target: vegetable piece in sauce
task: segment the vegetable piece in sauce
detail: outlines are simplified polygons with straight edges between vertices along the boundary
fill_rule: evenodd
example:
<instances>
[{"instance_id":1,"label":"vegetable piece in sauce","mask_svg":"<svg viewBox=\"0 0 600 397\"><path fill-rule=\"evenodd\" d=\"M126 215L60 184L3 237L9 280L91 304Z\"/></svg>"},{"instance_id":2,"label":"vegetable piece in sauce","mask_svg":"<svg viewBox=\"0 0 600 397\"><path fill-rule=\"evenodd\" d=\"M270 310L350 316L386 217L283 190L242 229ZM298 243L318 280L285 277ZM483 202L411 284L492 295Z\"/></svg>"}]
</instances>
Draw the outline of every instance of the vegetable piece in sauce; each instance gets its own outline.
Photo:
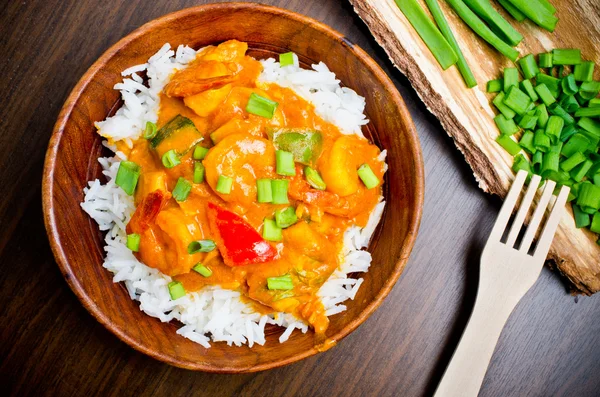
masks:
<instances>
[{"instance_id":1,"label":"vegetable piece in sauce","mask_svg":"<svg viewBox=\"0 0 600 397\"><path fill-rule=\"evenodd\" d=\"M287 207L283 209L279 209L275 211L275 220L278 227L283 229L291 226L297 222L298 220L295 209L292 207Z\"/></svg>"},{"instance_id":2,"label":"vegetable piece in sauce","mask_svg":"<svg viewBox=\"0 0 600 397\"><path fill-rule=\"evenodd\" d=\"M295 169L294 157L292 153L287 151L281 150L276 150L276 173L280 175L287 176L294 176L296 172Z\"/></svg>"},{"instance_id":3,"label":"vegetable piece in sauce","mask_svg":"<svg viewBox=\"0 0 600 397\"><path fill-rule=\"evenodd\" d=\"M216 191L222 194L230 194L233 182L233 178L224 175L220 175L215 188Z\"/></svg>"},{"instance_id":4,"label":"vegetable piece in sauce","mask_svg":"<svg viewBox=\"0 0 600 397\"><path fill-rule=\"evenodd\" d=\"M249 113L266 118L270 119L272 118L277 107L278 103L267 98L261 96L255 93L251 93L250 97L246 106L246 111Z\"/></svg>"},{"instance_id":5,"label":"vegetable piece in sauce","mask_svg":"<svg viewBox=\"0 0 600 397\"><path fill-rule=\"evenodd\" d=\"M201 263L199 263L191 269L205 277L209 277L213 274L212 270Z\"/></svg>"},{"instance_id":6,"label":"vegetable piece in sauce","mask_svg":"<svg viewBox=\"0 0 600 397\"><path fill-rule=\"evenodd\" d=\"M209 149L201 146L199 145L197 145L194 149L193 155L193 159L196 160L203 160L206 156L208 153Z\"/></svg>"},{"instance_id":7,"label":"vegetable piece in sauce","mask_svg":"<svg viewBox=\"0 0 600 397\"><path fill-rule=\"evenodd\" d=\"M194 163L194 171L193 182L197 184L201 183L204 181L205 173L205 168L201 162L198 162Z\"/></svg>"},{"instance_id":8,"label":"vegetable piece in sauce","mask_svg":"<svg viewBox=\"0 0 600 397\"><path fill-rule=\"evenodd\" d=\"M185 105L193 110L198 116L207 117L223 103L231 91L233 85L227 84L222 87L215 89L207 90L198 94L184 98Z\"/></svg>"},{"instance_id":9,"label":"vegetable piece in sauce","mask_svg":"<svg viewBox=\"0 0 600 397\"><path fill-rule=\"evenodd\" d=\"M279 129L268 132L276 149L287 151L293 153L295 161L305 165L314 166L322 153L323 139L321 132L311 130L291 129Z\"/></svg>"},{"instance_id":10,"label":"vegetable piece in sauce","mask_svg":"<svg viewBox=\"0 0 600 397\"><path fill-rule=\"evenodd\" d=\"M270 219L264 219L262 236L265 240L272 241L281 241L282 237L282 229L278 226L274 220Z\"/></svg>"},{"instance_id":11,"label":"vegetable piece in sauce","mask_svg":"<svg viewBox=\"0 0 600 397\"><path fill-rule=\"evenodd\" d=\"M193 122L189 118L178 115L159 129L155 137L150 140L150 145L157 150L157 152L161 158L163 154L171 150L175 150L180 155L185 154L198 143L203 140L203 136L196 128Z\"/></svg>"},{"instance_id":12,"label":"vegetable piece in sauce","mask_svg":"<svg viewBox=\"0 0 600 397\"><path fill-rule=\"evenodd\" d=\"M374 188L379 185L379 180L372 170L368 164L364 164L360 166L357 172L360 178L368 189Z\"/></svg>"},{"instance_id":13,"label":"vegetable piece in sauce","mask_svg":"<svg viewBox=\"0 0 600 397\"><path fill-rule=\"evenodd\" d=\"M169 293L172 300L176 300L184 296L185 296L186 292L181 282L177 281L173 281L168 284Z\"/></svg>"},{"instance_id":14,"label":"vegetable piece in sauce","mask_svg":"<svg viewBox=\"0 0 600 397\"><path fill-rule=\"evenodd\" d=\"M189 254L194 254L200 252L201 252L205 253L213 251L216 247L216 243L212 240L205 239L203 240L193 241L189 244L187 249Z\"/></svg>"},{"instance_id":15,"label":"vegetable piece in sauce","mask_svg":"<svg viewBox=\"0 0 600 397\"><path fill-rule=\"evenodd\" d=\"M148 121L146 124L145 129L143 134L143 138L148 139L148 140L153 138L156 136L158 129L157 131L157 126L155 123Z\"/></svg>"},{"instance_id":16,"label":"vegetable piece in sauce","mask_svg":"<svg viewBox=\"0 0 600 397\"><path fill-rule=\"evenodd\" d=\"M169 169L181 164L181 160L180 157L175 150L170 150L168 151L162 155L161 161L164 166Z\"/></svg>"},{"instance_id":17,"label":"vegetable piece in sauce","mask_svg":"<svg viewBox=\"0 0 600 397\"><path fill-rule=\"evenodd\" d=\"M282 276L276 277L271 277L267 278L267 288L270 290L289 290L293 289L293 284L291 276L288 274Z\"/></svg>"},{"instance_id":18,"label":"vegetable piece in sauce","mask_svg":"<svg viewBox=\"0 0 600 397\"><path fill-rule=\"evenodd\" d=\"M274 260L277 255L277 250L264 240L256 230L238 215L219 206L213 203L208 203L208 215L212 232L217 238L217 246L226 265L234 267L267 262Z\"/></svg>"},{"instance_id":19,"label":"vegetable piece in sauce","mask_svg":"<svg viewBox=\"0 0 600 397\"><path fill-rule=\"evenodd\" d=\"M325 183L318 172L312 168L308 166L304 169L304 173L307 181L309 185L315 189L320 190L324 190L326 189L326 185Z\"/></svg>"},{"instance_id":20,"label":"vegetable piece in sauce","mask_svg":"<svg viewBox=\"0 0 600 397\"><path fill-rule=\"evenodd\" d=\"M184 178L180 177L177 181L176 185L172 193L173 197L177 202L185 201L189 195L192 186L191 183Z\"/></svg>"},{"instance_id":21,"label":"vegetable piece in sauce","mask_svg":"<svg viewBox=\"0 0 600 397\"><path fill-rule=\"evenodd\" d=\"M288 194L288 190L289 182L287 179L277 179L272 181L272 188L273 204L289 204Z\"/></svg>"},{"instance_id":22,"label":"vegetable piece in sauce","mask_svg":"<svg viewBox=\"0 0 600 397\"><path fill-rule=\"evenodd\" d=\"M141 167L134 162L128 161L122 161L119 166L119 167L115 181L115 183L119 186L129 195L133 195L141 172Z\"/></svg>"},{"instance_id":23,"label":"vegetable piece in sauce","mask_svg":"<svg viewBox=\"0 0 600 397\"><path fill-rule=\"evenodd\" d=\"M273 199L272 198L272 184L270 179L257 179L257 199L258 203L271 203Z\"/></svg>"}]
</instances>

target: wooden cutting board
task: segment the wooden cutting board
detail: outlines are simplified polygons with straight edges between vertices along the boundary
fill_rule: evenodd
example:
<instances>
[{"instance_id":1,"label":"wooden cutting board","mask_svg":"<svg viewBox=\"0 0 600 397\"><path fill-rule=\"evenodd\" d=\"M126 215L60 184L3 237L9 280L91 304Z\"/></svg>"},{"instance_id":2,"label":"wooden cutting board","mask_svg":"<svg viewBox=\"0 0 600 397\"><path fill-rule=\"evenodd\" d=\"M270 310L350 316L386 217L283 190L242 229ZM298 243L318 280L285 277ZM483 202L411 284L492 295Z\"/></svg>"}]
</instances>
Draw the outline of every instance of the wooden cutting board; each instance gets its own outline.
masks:
<instances>
[{"instance_id":1,"label":"wooden cutting board","mask_svg":"<svg viewBox=\"0 0 600 397\"><path fill-rule=\"evenodd\" d=\"M474 89L467 89L456 67L443 71L411 25L392 0L350 0L355 10L368 26L377 41L386 51L391 60L408 78L420 97L429 109L439 120L471 167L482 190L504 197L514 177L511 167L513 158L493 140L499 135L493 120L495 112L490 102L494 95L485 93L485 85L488 80L500 77L502 68L513 65L511 61L497 52L465 25L444 0L438 1L479 84ZM550 0L556 9L559 21L554 33L547 32L528 20L520 23L513 19L493 0L499 11L525 38L517 48L522 56L533 53L547 52L554 48L580 48L584 59L600 64L600 0ZM572 284L574 293L590 295L600 290L600 246L596 243L597 235L582 229L576 229L570 205L567 213L562 219L548 257ZM600 66L596 66L595 79L600 78ZM419 0L426 11L424 0Z\"/></svg>"}]
</instances>

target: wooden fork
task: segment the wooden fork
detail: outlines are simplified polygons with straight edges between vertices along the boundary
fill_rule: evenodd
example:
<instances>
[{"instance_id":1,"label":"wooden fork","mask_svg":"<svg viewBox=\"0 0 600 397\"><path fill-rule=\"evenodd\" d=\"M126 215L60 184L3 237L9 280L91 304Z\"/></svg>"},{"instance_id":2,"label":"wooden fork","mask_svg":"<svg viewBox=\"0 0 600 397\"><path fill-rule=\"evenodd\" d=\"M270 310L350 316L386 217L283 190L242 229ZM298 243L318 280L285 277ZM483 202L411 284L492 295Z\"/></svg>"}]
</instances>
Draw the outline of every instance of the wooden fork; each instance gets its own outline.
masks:
<instances>
[{"instance_id":1,"label":"wooden fork","mask_svg":"<svg viewBox=\"0 0 600 397\"><path fill-rule=\"evenodd\" d=\"M536 175L532 177L515 217L505 242L503 237L527 176L525 171L520 170L506 198L482 253L480 276L476 302L467 326L449 365L435 393L435 397L464 397L477 396L494 350L502 330L509 316L519 301L536 281L541 271L566 203L569 192L569 187L562 187L533 251L531 247L555 188L555 182L547 181L541 197L520 244L515 245L528 212L540 183L540 177Z\"/></svg>"}]
</instances>

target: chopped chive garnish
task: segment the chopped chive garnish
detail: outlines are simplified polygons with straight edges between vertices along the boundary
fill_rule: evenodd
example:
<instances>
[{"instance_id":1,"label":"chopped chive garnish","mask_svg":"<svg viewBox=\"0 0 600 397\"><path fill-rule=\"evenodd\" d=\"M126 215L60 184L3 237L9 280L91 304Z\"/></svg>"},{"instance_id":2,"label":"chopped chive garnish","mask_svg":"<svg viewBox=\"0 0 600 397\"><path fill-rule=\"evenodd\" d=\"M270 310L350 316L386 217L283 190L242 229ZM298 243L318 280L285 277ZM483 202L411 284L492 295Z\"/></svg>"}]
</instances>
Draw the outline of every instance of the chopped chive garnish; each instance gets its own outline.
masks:
<instances>
[{"instance_id":1,"label":"chopped chive garnish","mask_svg":"<svg viewBox=\"0 0 600 397\"><path fill-rule=\"evenodd\" d=\"M560 117L553 115L550 116L545 129L545 134L555 143L559 141L562 130L564 126L564 120Z\"/></svg>"},{"instance_id":2,"label":"chopped chive garnish","mask_svg":"<svg viewBox=\"0 0 600 397\"><path fill-rule=\"evenodd\" d=\"M542 101L546 106L550 106L552 104L556 102L556 100L548 88L544 83L540 84L538 83L534 88L537 93Z\"/></svg>"},{"instance_id":3,"label":"chopped chive garnish","mask_svg":"<svg viewBox=\"0 0 600 397\"><path fill-rule=\"evenodd\" d=\"M582 228L587 227L591 224L590 215L582 211L577 205L572 205L575 220L576 228Z\"/></svg>"},{"instance_id":4,"label":"chopped chive garnish","mask_svg":"<svg viewBox=\"0 0 600 397\"><path fill-rule=\"evenodd\" d=\"M204 165L200 162L196 162L194 163L194 167L193 182L197 184L198 184L203 182L205 177L205 169Z\"/></svg>"},{"instance_id":5,"label":"chopped chive garnish","mask_svg":"<svg viewBox=\"0 0 600 397\"><path fill-rule=\"evenodd\" d=\"M533 85L529 79L525 79L527 80L524 80L520 83L523 90L530 98L533 102L537 101L539 98L537 94L534 89Z\"/></svg>"},{"instance_id":6,"label":"chopped chive garnish","mask_svg":"<svg viewBox=\"0 0 600 397\"><path fill-rule=\"evenodd\" d=\"M273 204L289 204L288 195L288 189L289 181L286 179L275 179L271 181Z\"/></svg>"},{"instance_id":7,"label":"chopped chive garnish","mask_svg":"<svg viewBox=\"0 0 600 397\"><path fill-rule=\"evenodd\" d=\"M514 67L509 67L511 68L505 68L503 72L503 77L504 93L508 92L509 88L512 86L517 86L519 82L519 76L518 69Z\"/></svg>"},{"instance_id":8,"label":"chopped chive garnish","mask_svg":"<svg viewBox=\"0 0 600 397\"><path fill-rule=\"evenodd\" d=\"M264 220L263 227L262 236L265 240L272 241L281 241L282 237L282 229L278 226L274 220L265 218Z\"/></svg>"},{"instance_id":9,"label":"chopped chive garnish","mask_svg":"<svg viewBox=\"0 0 600 397\"><path fill-rule=\"evenodd\" d=\"M550 68L553 66L552 59L552 53L542 53L538 55L539 61L539 67L546 68Z\"/></svg>"},{"instance_id":10,"label":"chopped chive garnish","mask_svg":"<svg viewBox=\"0 0 600 397\"><path fill-rule=\"evenodd\" d=\"M533 145L534 133L530 131L525 131L522 136L519 142L520 146L531 154L535 153L537 151Z\"/></svg>"},{"instance_id":11,"label":"chopped chive garnish","mask_svg":"<svg viewBox=\"0 0 600 397\"><path fill-rule=\"evenodd\" d=\"M515 117L516 113L510 108L504 104L503 100L504 100L505 96L504 92L499 92L497 96L494 98L492 102L496 107L507 119L511 119Z\"/></svg>"},{"instance_id":12,"label":"chopped chive garnish","mask_svg":"<svg viewBox=\"0 0 600 397\"><path fill-rule=\"evenodd\" d=\"M267 288L270 290L289 290L293 289L293 284L291 276L288 274L282 276L276 277L271 277L267 278Z\"/></svg>"},{"instance_id":13,"label":"chopped chive garnish","mask_svg":"<svg viewBox=\"0 0 600 397\"><path fill-rule=\"evenodd\" d=\"M199 145L197 145L194 149L193 155L193 159L196 160L202 160L205 158L209 151L209 149L201 146Z\"/></svg>"},{"instance_id":14,"label":"chopped chive garnish","mask_svg":"<svg viewBox=\"0 0 600 397\"><path fill-rule=\"evenodd\" d=\"M569 113L573 113L577 111L580 107L578 102L573 95L566 95L568 96L563 96L563 97L560 102L561 107Z\"/></svg>"},{"instance_id":15,"label":"chopped chive garnish","mask_svg":"<svg viewBox=\"0 0 600 397\"><path fill-rule=\"evenodd\" d=\"M513 164L512 169L515 173L521 170L527 171L529 175L532 171L530 162L521 154L520 154L516 156L515 155Z\"/></svg>"},{"instance_id":16,"label":"chopped chive garnish","mask_svg":"<svg viewBox=\"0 0 600 397\"><path fill-rule=\"evenodd\" d=\"M318 190L324 190L326 189L326 185L319 173L311 167L307 166L304 170L305 177L310 186Z\"/></svg>"},{"instance_id":17,"label":"chopped chive garnish","mask_svg":"<svg viewBox=\"0 0 600 397\"><path fill-rule=\"evenodd\" d=\"M575 80L575 78L573 74L569 74L561 80L561 86L564 93L568 95L573 95L577 93L579 89L579 88Z\"/></svg>"},{"instance_id":18,"label":"chopped chive garnish","mask_svg":"<svg viewBox=\"0 0 600 397\"><path fill-rule=\"evenodd\" d=\"M600 187L597 186L590 183L582 183L579 189L577 200L577 204L581 210L587 213L591 212L596 211L600 208Z\"/></svg>"},{"instance_id":19,"label":"chopped chive garnish","mask_svg":"<svg viewBox=\"0 0 600 397\"><path fill-rule=\"evenodd\" d=\"M581 182L586 174L592 166L593 164L594 163L590 160L585 160L585 161L574 168L570 173L571 178L577 182Z\"/></svg>"},{"instance_id":20,"label":"chopped chive garnish","mask_svg":"<svg viewBox=\"0 0 600 397\"><path fill-rule=\"evenodd\" d=\"M582 81L584 82L593 80L593 76L595 64L591 61L584 61L577 65L575 65L573 73L576 81Z\"/></svg>"},{"instance_id":21,"label":"chopped chive garnish","mask_svg":"<svg viewBox=\"0 0 600 397\"><path fill-rule=\"evenodd\" d=\"M279 55L279 62L281 67L287 66L290 65L294 65L294 55L296 55L292 52L288 52Z\"/></svg>"},{"instance_id":22,"label":"chopped chive garnish","mask_svg":"<svg viewBox=\"0 0 600 397\"><path fill-rule=\"evenodd\" d=\"M593 216L592 221L590 226L590 230L595 233L600 233L600 212L596 212Z\"/></svg>"},{"instance_id":23,"label":"chopped chive garnish","mask_svg":"<svg viewBox=\"0 0 600 397\"><path fill-rule=\"evenodd\" d=\"M535 109L535 114L538 118L537 125L542 128L545 128L548 120L549 119L549 115L547 111L546 105L542 103L543 104L538 104Z\"/></svg>"},{"instance_id":24,"label":"chopped chive garnish","mask_svg":"<svg viewBox=\"0 0 600 397\"><path fill-rule=\"evenodd\" d=\"M512 135L518 132L519 130L513 119L506 118L503 114L499 114L494 118L494 122L495 122L502 135Z\"/></svg>"},{"instance_id":25,"label":"chopped chive garnish","mask_svg":"<svg viewBox=\"0 0 600 397\"><path fill-rule=\"evenodd\" d=\"M514 110L517 114L522 115L526 113L528 108L531 104L531 100L528 95L519 89L517 85L515 85L510 87L504 99L504 104Z\"/></svg>"},{"instance_id":26,"label":"chopped chive garnish","mask_svg":"<svg viewBox=\"0 0 600 397\"><path fill-rule=\"evenodd\" d=\"M298 219L296 213L295 209L292 207L287 207L283 209L279 209L275 211L275 222L278 227L283 229L291 226L296 223Z\"/></svg>"},{"instance_id":27,"label":"chopped chive garnish","mask_svg":"<svg viewBox=\"0 0 600 397\"><path fill-rule=\"evenodd\" d=\"M587 117L581 117L577 124L578 126L587 131L597 136L600 136L600 121L597 121Z\"/></svg>"},{"instance_id":28,"label":"chopped chive garnish","mask_svg":"<svg viewBox=\"0 0 600 397\"><path fill-rule=\"evenodd\" d=\"M529 54L519 60L518 63L521 68L521 70L526 79L534 78L540 71L536 62L533 54Z\"/></svg>"},{"instance_id":29,"label":"chopped chive garnish","mask_svg":"<svg viewBox=\"0 0 600 397\"><path fill-rule=\"evenodd\" d=\"M155 123L148 121L146 124L145 129L143 134L143 138L149 140L155 137L157 133L157 126Z\"/></svg>"},{"instance_id":30,"label":"chopped chive garnish","mask_svg":"<svg viewBox=\"0 0 600 397\"><path fill-rule=\"evenodd\" d=\"M185 178L179 177L175 186L172 192L172 195L175 200L179 202L185 201L191 192L192 184L187 180Z\"/></svg>"},{"instance_id":31,"label":"chopped chive garnish","mask_svg":"<svg viewBox=\"0 0 600 397\"><path fill-rule=\"evenodd\" d=\"M232 189L233 179L230 177L224 175L220 175L217 182L215 189L218 193L225 194L230 194Z\"/></svg>"},{"instance_id":32,"label":"chopped chive garnish","mask_svg":"<svg viewBox=\"0 0 600 397\"><path fill-rule=\"evenodd\" d=\"M173 281L168 284L168 288L170 296L172 300L176 300L185 296L186 292L184 288L182 283L178 281Z\"/></svg>"},{"instance_id":33,"label":"chopped chive garnish","mask_svg":"<svg viewBox=\"0 0 600 397\"><path fill-rule=\"evenodd\" d=\"M497 139L496 137L496 142L500 144L507 152L514 156L514 155L518 154L521 150L521 148L518 143L513 140L510 136L506 135L499 135Z\"/></svg>"},{"instance_id":34,"label":"chopped chive garnish","mask_svg":"<svg viewBox=\"0 0 600 397\"><path fill-rule=\"evenodd\" d=\"M558 151L552 148L546 153L545 153L542 159L542 164L540 173L542 177L548 178L549 172L557 172L559 168L560 151Z\"/></svg>"},{"instance_id":35,"label":"chopped chive garnish","mask_svg":"<svg viewBox=\"0 0 600 397\"><path fill-rule=\"evenodd\" d=\"M439 5L438 0L425 0L432 15L443 36L445 37L448 43L456 53L458 59L456 65L464 81L468 88L472 88L478 84L467 62L445 17Z\"/></svg>"},{"instance_id":36,"label":"chopped chive garnish","mask_svg":"<svg viewBox=\"0 0 600 397\"><path fill-rule=\"evenodd\" d=\"M536 77L536 82L537 86L542 84L546 86L548 90L552 95L555 99L558 98L561 84L561 80L552 76L547 75L540 72Z\"/></svg>"},{"instance_id":37,"label":"chopped chive garnish","mask_svg":"<svg viewBox=\"0 0 600 397\"><path fill-rule=\"evenodd\" d=\"M562 132L561 133L560 141L565 142L572 136L577 132L577 130L573 124L569 124L564 127Z\"/></svg>"},{"instance_id":38,"label":"chopped chive garnish","mask_svg":"<svg viewBox=\"0 0 600 397\"><path fill-rule=\"evenodd\" d=\"M593 98L595 99L591 99L588 103L588 107L600 107L600 98Z\"/></svg>"},{"instance_id":39,"label":"chopped chive garnish","mask_svg":"<svg viewBox=\"0 0 600 397\"><path fill-rule=\"evenodd\" d=\"M577 117L600 117L600 106L596 106L594 107L580 108L576 110L575 115Z\"/></svg>"},{"instance_id":40,"label":"chopped chive garnish","mask_svg":"<svg viewBox=\"0 0 600 397\"><path fill-rule=\"evenodd\" d=\"M581 63L581 55L580 50L576 49L555 49L552 51L553 57L553 65L576 65Z\"/></svg>"},{"instance_id":41,"label":"chopped chive garnish","mask_svg":"<svg viewBox=\"0 0 600 397\"><path fill-rule=\"evenodd\" d=\"M366 189L371 189L376 187L379 185L380 181L375 174L368 164L364 164L359 167L357 171L358 175L364 184L368 188Z\"/></svg>"},{"instance_id":42,"label":"chopped chive garnish","mask_svg":"<svg viewBox=\"0 0 600 397\"><path fill-rule=\"evenodd\" d=\"M296 174L295 169L294 155L290 152L282 150L276 150L276 173L280 175L289 176L293 176Z\"/></svg>"},{"instance_id":43,"label":"chopped chive garnish","mask_svg":"<svg viewBox=\"0 0 600 397\"><path fill-rule=\"evenodd\" d=\"M209 277L213 274L212 270L201 263L199 263L191 269L198 273L204 277Z\"/></svg>"},{"instance_id":44,"label":"chopped chive garnish","mask_svg":"<svg viewBox=\"0 0 600 397\"><path fill-rule=\"evenodd\" d=\"M560 167L563 171L568 172L570 171L578 165L586 160L586 156L581 152L577 152L572 155L563 161L561 162Z\"/></svg>"},{"instance_id":45,"label":"chopped chive garnish","mask_svg":"<svg viewBox=\"0 0 600 397\"><path fill-rule=\"evenodd\" d=\"M163 154L162 159L162 164L167 168L172 168L182 163L179 156L175 150L173 149L172 149Z\"/></svg>"},{"instance_id":46,"label":"chopped chive garnish","mask_svg":"<svg viewBox=\"0 0 600 397\"><path fill-rule=\"evenodd\" d=\"M395 0L395 3L405 16L434 56L444 71L455 64L459 58L451 46L421 6L416 0Z\"/></svg>"},{"instance_id":47,"label":"chopped chive garnish","mask_svg":"<svg viewBox=\"0 0 600 397\"><path fill-rule=\"evenodd\" d=\"M270 203L273 201L272 190L272 186L271 179L257 179L257 201L260 203Z\"/></svg>"},{"instance_id":48,"label":"chopped chive garnish","mask_svg":"<svg viewBox=\"0 0 600 397\"><path fill-rule=\"evenodd\" d=\"M141 238L140 234L135 233L127 235L126 246L129 249L134 252L138 252L139 250L140 242Z\"/></svg>"},{"instance_id":49,"label":"chopped chive garnish","mask_svg":"<svg viewBox=\"0 0 600 397\"><path fill-rule=\"evenodd\" d=\"M536 128L537 122L538 117L533 114L528 114L530 113L523 115L520 119L518 123L519 127L526 129L532 130Z\"/></svg>"},{"instance_id":50,"label":"chopped chive garnish","mask_svg":"<svg viewBox=\"0 0 600 397\"><path fill-rule=\"evenodd\" d=\"M137 184L141 171L141 167L134 162L130 161L121 161L115 180L115 184L121 187L125 193L132 196L135 191Z\"/></svg>"},{"instance_id":51,"label":"chopped chive garnish","mask_svg":"<svg viewBox=\"0 0 600 397\"><path fill-rule=\"evenodd\" d=\"M246 111L252 114L270 119L272 118L277 107L278 103L267 98L260 96L255 93L252 93L246 106Z\"/></svg>"},{"instance_id":52,"label":"chopped chive garnish","mask_svg":"<svg viewBox=\"0 0 600 397\"><path fill-rule=\"evenodd\" d=\"M557 103L553 103L548 109L550 114L555 115L563 119L566 125L567 124L573 124L575 121L573 117L567 112L563 109L561 105Z\"/></svg>"},{"instance_id":53,"label":"chopped chive garnish","mask_svg":"<svg viewBox=\"0 0 600 397\"><path fill-rule=\"evenodd\" d=\"M487 82L486 87L486 92L491 93L499 92L502 91L503 87L503 83L502 79L494 79L496 80L491 80Z\"/></svg>"},{"instance_id":54,"label":"chopped chive garnish","mask_svg":"<svg viewBox=\"0 0 600 397\"><path fill-rule=\"evenodd\" d=\"M589 147L591 142L589 138L584 135L580 133L575 133L564 145L562 149L562 154L567 157L571 156L577 152L585 152Z\"/></svg>"},{"instance_id":55,"label":"chopped chive garnish","mask_svg":"<svg viewBox=\"0 0 600 397\"><path fill-rule=\"evenodd\" d=\"M550 147L551 143L550 137L544 134L545 133L541 130L537 130L534 135L534 147L539 151L544 153L547 152Z\"/></svg>"},{"instance_id":56,"label":"chopped chive garnish","mask_svg":"<svg viewBox=\"0 0 600 397\"><path fill-rule=\"evenodd\" d=\"M208 239L201 240L197 240L193 241L188 244L187 250L189 254L195 254L200 252L205 253L213 251L216 247L216 243L212 240Z\"/></svg>"}]
</instances>

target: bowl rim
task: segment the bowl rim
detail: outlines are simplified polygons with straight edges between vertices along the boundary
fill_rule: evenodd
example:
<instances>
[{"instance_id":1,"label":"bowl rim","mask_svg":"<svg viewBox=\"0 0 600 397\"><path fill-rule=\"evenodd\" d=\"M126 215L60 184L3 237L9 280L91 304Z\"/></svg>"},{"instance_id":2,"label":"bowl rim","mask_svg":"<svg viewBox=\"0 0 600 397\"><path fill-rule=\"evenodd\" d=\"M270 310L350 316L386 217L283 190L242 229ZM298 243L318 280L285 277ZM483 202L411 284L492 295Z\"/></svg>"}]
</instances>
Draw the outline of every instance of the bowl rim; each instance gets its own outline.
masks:
<instances>
[{"instance_id":1,"label":"bowl rim","mask_svg":"<svg viewBox=\"0 0 600 397\"><path fill-rule=\"evenodd\" d=\"M337 343L352 332L360 325L380 306L403 272L415 242L421 220L424 201L424 167L421 148L415 126L403 99L392 81L376 62L363 50L334 29L312 18L286 9L257 3L238 2L199 5L173 12L147 22L122 38L102 54L86 71L69 94L61 110L54 126L45 157L42 185L42 203L45 227L53 253L62 274L71 289L86 309L99 322L121 340L138 351L171 365L182 368L214 373L246 373L272 369L293 363L316 354L320 351L315 347L299 352L280 360L244 367L218 367L208 364L186 360L151 349L128 335L123 329L112 323L108 316L96 306L86 291L75 277L71 277L71 268L62 245L56 224L53 200L53 190L54 174L58 150L66 124L84 90L101 68L127 44L169 20L175 20L189 15L217 9L254 9L280 17L296 20L312 27L333 39L347 44L349 49L391 94L394 101L398 106L406 127L405 136L413 154L415 188L413 195L415 202L415 209L409 218L410 224L397 261L390 276L368 306L343 328L329 338Z\"/></svg>"}]
</instances>

